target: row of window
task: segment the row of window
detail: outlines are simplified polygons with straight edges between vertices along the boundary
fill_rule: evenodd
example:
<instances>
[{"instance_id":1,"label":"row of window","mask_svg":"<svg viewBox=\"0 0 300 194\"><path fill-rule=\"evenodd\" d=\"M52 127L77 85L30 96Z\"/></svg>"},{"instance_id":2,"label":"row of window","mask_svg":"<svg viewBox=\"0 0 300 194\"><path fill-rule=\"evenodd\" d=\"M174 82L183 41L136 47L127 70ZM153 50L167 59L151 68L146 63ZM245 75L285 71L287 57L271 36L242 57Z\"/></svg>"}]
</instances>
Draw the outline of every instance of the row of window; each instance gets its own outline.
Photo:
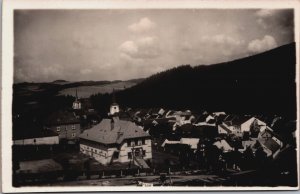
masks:
<instances>
[{"instance_id":1,"label":"row of window","mask_svg":"<svg viewBox=\"0 0 300 194\"><path fill-rule=\"evenodd\" d=\"M102 154L102 151L100 150L95 149L91 148L91 150L88 146L87 148L88 152L89 150L93 153L100 154ZM105 158L106 157L106 153L104 153Z\"/></svg>"},{"instance_id":2,"label":"row of window","mask_svg":"<svg viewBox=\"0 0 300 194\"><path fill-rule=\"evenodd\" d=\"M61 127L59 125L56 129L57 132L60 132L61 131ZM74 126L73 124L71 127L72 130L75 130L76 128L75 124ZM65 130L67 130L67 127L65 127Z\"/></svg>"},{"instance_id":3,"label":"row of window","mask_svg":"<svg viewBox=\"0 0 300 194\"><path fill-rule=\"evenodd\" d=\"M127 143L128 148L129 147L133 147L137 145L138 146L145 145L145 140L144 139L142 140L128 140Z\"/></svg>"},{"instance_id":4,"label":"row of window","mask_svg":"<svg viewBox=\"0 0 300 194\"><path fill-rule=\"evenodd\" d=\"M144 158L146 155L146 151L144 150L142 150L142 153L135 153L134 155L137 157L143 156ZM132 152L128 152L128 159L132 159ZM141 154L142 154L142 155L141 156Z\"/></svg>"}]
</instances>

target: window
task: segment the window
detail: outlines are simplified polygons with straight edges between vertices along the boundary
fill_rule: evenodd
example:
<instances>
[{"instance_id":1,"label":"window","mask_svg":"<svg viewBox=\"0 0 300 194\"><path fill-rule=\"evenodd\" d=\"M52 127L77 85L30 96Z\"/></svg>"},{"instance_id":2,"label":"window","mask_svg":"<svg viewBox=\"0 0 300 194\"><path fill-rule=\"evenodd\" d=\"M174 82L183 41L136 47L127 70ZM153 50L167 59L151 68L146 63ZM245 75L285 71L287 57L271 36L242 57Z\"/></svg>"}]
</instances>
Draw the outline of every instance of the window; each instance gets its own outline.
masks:
<instances>
[{"instance_id":1,"label":"window","mask_svg":"<svg viewBox=\"0 0 300 194\"><path fill-rule=\"evenodd\" d=\"M119 157L119 152L114 152L113 155L113 159L118 159Z\"/></svg>"},{"instance_id":2,"label":"window","mask_svg":"<svg viewBox=\"0 0 300 194\"><path fill-rule=\"evenodd\" d=\"M135 146L135 142L133 141L132 140L130 145L133 146L131 147Z\"/></svg>"},{"instance_id":3,"label":"window","mask_svg":"<svg viewBox=\"0 0 300 194\"><path fill-rule=\"evenodd\" d=\"M142 145L142 141L140 140L138 140L138 146L141 146Z\"/></svg>"},{"instance_id":4,"label":"window","mask_svg":"<svg viewBox=\"0 0 300 194\"><path fill-rule=\"evenodd\" d=\"M75 137L76 135L76 133L72 133L72 137Z\"/></svg>"},{"instance_id":5,"label":"window","mask_svg":"<svg viewBox=\"0 0 300 194\"><path fill-rule=\"evenodd\" d=\"M75 125L72 125L72 130L75 130L76 129Z\"/></svg>"},{"instance_id":6,"label":"window","mask_svg":"<svg viewBox=\"0 0 300 194\"><path fill-rule=\"evenodd\" d=\"M60 132L60 127L59 125L56 129L57 132Z\"/></svg>"},{"instance_id":7,"label":"window","mask_svg":"<svg viewBox=\"0 0 300 194\"><path fill-rule=\"evenodd\" d=\"M128 159L132 159L132 153L130 152L128 152Z\"/></svg>"},{"instance_id":8,"label":"window","mask_svg":"<svg viewBox=\"0 0 300 194\"><path fill-rule=\"evenodd\" d=\"M145 145L145 139L143 139L142 142L143 145Z\"/></svg>"},{"instance_id":9,"label":"window","mask_svg":"<svg viewBox=\"0 0 300 194\"><path fill-rule=\"evenodd\" d=\"M146 151L145 150L141 151L143 152L143 156L146 156Z\"/></svg>"}]
</instances>

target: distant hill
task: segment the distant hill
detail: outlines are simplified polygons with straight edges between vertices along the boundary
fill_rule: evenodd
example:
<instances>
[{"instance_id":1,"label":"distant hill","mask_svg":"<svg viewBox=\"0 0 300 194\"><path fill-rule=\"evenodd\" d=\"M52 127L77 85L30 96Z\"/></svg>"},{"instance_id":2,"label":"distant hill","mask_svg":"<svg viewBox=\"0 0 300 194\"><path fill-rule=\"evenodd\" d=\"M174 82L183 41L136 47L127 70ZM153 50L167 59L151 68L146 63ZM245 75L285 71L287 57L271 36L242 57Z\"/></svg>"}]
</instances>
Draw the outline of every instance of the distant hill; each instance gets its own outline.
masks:
<instances>
[{"instance_id":1,"label":"distant hill","mask_svg":"<svg viewBox=\"0 0 300 194\"><path fill-rule=\"evenodd\" d=\"M157 107L180 108L196 110L210 110L215 111L220 110L229 112L244 113L275 114L285 115L296 118L296 94L295 71L295 43L291 43L263 53L229 62L211 65L201 65L194 67L187 65L171 69L151 76L140 83L128 89L116 93L118 102L124 106L137 107ZM109 102L110 96L93 96L94 103L98 100L103 101L99 108L104 108L105 102Z\"/></svg>"}]
</instances>

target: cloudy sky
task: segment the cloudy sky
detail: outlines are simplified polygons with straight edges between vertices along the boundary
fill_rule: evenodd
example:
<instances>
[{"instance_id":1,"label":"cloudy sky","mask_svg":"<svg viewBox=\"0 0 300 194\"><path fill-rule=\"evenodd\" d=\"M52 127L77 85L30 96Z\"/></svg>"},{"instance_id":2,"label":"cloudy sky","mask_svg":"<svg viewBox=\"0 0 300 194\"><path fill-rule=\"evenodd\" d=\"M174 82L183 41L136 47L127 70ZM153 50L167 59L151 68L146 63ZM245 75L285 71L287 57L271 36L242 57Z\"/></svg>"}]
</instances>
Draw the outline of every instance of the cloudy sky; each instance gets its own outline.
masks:
<instances>
[{"instance_id":1,"label":"cloudy sky","mask_svg":"<svg viewBox=\"0 0 300 194\"><path fill-rule=\"evenodd\" d=\"M256 9L248 10L194 10L187 10L72 10L21 10L15 11L14 20L14 82L41 82L62 79L71 81L88 80L124 80L144 77L183 64L199 65L206 64L206 65L233 60L265 51L294 41L293 10L260 10Z\"/></svg>"}]
</instances>

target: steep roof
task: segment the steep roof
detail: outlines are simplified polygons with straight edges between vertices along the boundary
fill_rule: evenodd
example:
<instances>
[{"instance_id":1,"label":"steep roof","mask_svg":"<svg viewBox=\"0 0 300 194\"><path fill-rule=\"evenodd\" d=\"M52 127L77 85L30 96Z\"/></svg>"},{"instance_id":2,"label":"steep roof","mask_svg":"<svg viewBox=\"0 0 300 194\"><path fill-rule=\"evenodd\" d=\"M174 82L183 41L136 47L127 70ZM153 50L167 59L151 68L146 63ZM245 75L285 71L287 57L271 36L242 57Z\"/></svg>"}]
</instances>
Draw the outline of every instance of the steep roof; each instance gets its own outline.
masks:
<instances>
[{"instance_id":1,"label":"steep roof","mask_svg":"<svg viewBox=\"0 0 300 194\"><path fill-rule=\"evenodd\" d=\"M96 142L103 144L121 144L124 140L128 139L144 137L148 137L151 136L136 125L136 124L130 121L126 121L117 119L113 119L114 120L112 123L112 119L107 119L103 119L99 124L94 126L90 129L84 131L80 136L80 138Z\"/></svg>"}]
</instances>

